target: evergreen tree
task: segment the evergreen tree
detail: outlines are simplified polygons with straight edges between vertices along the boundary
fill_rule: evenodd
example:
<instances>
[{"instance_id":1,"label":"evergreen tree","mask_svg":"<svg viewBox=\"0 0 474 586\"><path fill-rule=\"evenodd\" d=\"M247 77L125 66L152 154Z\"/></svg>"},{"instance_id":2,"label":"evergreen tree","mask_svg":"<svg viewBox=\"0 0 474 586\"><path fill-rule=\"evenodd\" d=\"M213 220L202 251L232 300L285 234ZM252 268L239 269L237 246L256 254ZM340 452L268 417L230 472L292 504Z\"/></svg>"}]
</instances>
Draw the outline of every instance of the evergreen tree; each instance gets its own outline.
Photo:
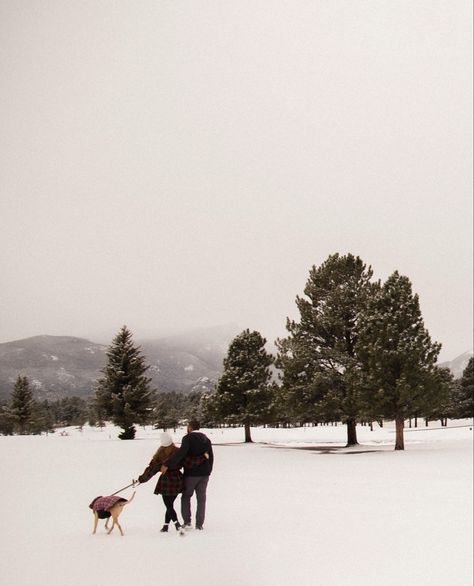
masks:
<instances>
[{"instance_id":1,"label":"evergreen tree","mask_svg":"<svg viewBox=\"0 0 474 586\"><path fill-rule=\"evenodd\" d=\"M11 415L10 411L6 405L0 405L0 434L5 435L13 435L14 431L14 422Z\"/></svg>"},{"instance_id":2,"label":"evergreen tree","mask_svg":"<svg viewBox=\"0 0 474 586\"><path fill-rule=\"evenodd\" d=\"M11 395L11 399L9 408L9 412L14 425L15 430L22 434L28 433L30 427L33 419L34 411L34 403L33 394L27 377L19 375L16 381Z\"/></svg>"},{"instance_id":3,"label":"evergreen tree","mask_svg":"<svg viewBox=\"0 0 474 586\"><path fill-rule=\"evenodd\" d=\"M105 427L105 415L104 408L99 400L96 391L96 394L89 398L88 405L88 422L90 426L95 426L101 428Z\"/></svg>"},{"instance_id":4,"label":"evergreen tree","mask_svg":"<svg viewBox=\"0 0 474 586\"><path fill-rule=\"evenodd\" d=\"M263 423L268 419L271 402L271 395L269 387L269 382L271 377L270 366L273 362L273 358L265 350L266 341L259 332L247 329L234 338L229 347L228 352L223 364L225 369L217 384L216 391L212 398L212 409L217 417L223 418L226 422L244 425L245 431L245 442L252 442L250 429L251 425Z\"/></svg>"},{"instance_id":5,"label":"evergreen tree","mask_svg":"<svg viewBox=\"0 0 474 586\"><path fill-rule=\"evenodd\" d=\"M86 422L88 418L88 406L86 400L76 396L71 397L65 397L58 402L57 411L58 423L64 426L83 426Z\"/></svg>"},{"instance_id":6,"label":"evergreen tree","mask_svg":"<svg viewBox=\"0 0 474 586\"><path fill-rule=\"evenodd\" d=\"M31 421L30 420L29 429L30 433L35 434L40 434L44 432L49 432L54 431L54 419L48 401L37 402L35 401L33 405Z\"/></svg>"},{"instance_id":7,"label":"evergreen tree","mask_svg":"<svg viewBox=\"0 0 474 586\"><path fill-rule=\"evenodd\" d=\"M440 420L442 426L446 426L448 418L453 417L455 409L458 385L454 379L453 375L449 369L440 367L436 365L429 379L425 393L422 397L421 406L422 412L426 420ZM428 390L428 395L425 394ZM417 414L421 411L417 411Z\"/></svg>"},{"instance_id":8,"label":"evergreen tree","mask_svg":"<svg viewBox=\"0 0 474 586\"><path fill-rule=\"evenodd\" d=\"M312 266L304 291L305 297L297 297L296 302L300 315L300 321L287 320L288 337L277 341L279 351L277 365L282 371L283 394L288 408L300 422L330 421L341 420L347 424L347 445L357 445L356 425L360 410L360 369L356 352L361 314L375 285L371 284L372 268L366 266L361 259L350 254L343 256L334 253L320 267Z\"/></svg>"},{"instance_id":9,"label":"evergreen tree","mask_svg":"<svg viewBox=\"0 0 474 586\"><path fill-rule=\"evenodd\" d=\"M153 423L156 428L160 428L164 430L177 428L181 419L183 419L185 409L184 405L186 398L182 395L175 392L169 392L165 393L160 393L156 396L153 412Z\"/></svg>"},{"instance_id":10,"label":"evergreen tree","mask_svg":"<svg viewBox=\"0 0 474 586\"><path fill-rule=\"evenodd\" d=\"M187 421L194 420L199 421L202 427L207 427L207 420L205 416L204 407L204 393L200 391L192 391L186 398L186 403L184 409L184 413L182 419L189 420Z\"/></svg>"},{"instance_id":11,"label":"evergreen tree","mask_svg":"<svg viewBox=\"0 0 474 586\"><path fill-rule=\"evenodd\" d=\"M365 397L367 408L371 413L373 419L394 419L396 423L396 450L404 450L404 420L420 413L427 413L436 409L446 400L447 384L445 375L435 366L441 345L432 341L424 325L417 295L412 293L412 287L409 279L395 271L370 299L363 319L359 337L358 354L362 364L365 377Z\"/></svg>"},{"instance_id":12,"label":"evergreen tree","mask_svg":"<svg viewBox=\"0 0 474 586\"><path fill-rule=\"evenodd\" d=\"M218 403L215 388L214 391L206 392L202 394L199 404L200 415L201 419L198 419L204 427L212 428L213 427L218 427L223 421L218 409Z\"/></svg>"},{"instance_id":13,"label":"evergreen tree","mask_svg":"<svg viewBox=\"0 0 474 586\"><path fill-rule=\"evenodd\" d=\"M467 418L474 417L474 359L472 356L462 374L459 386L459 402L456 411L458 418Z\"/></svg>"},{"instance_id":14,"label":"evergreen tree","mask_svg":"<svg viewBox=\"0 0 474 586\"><path fill-rule=\"evenodd\" d=\"M149 388L150 378L144 376L149 367L145 365L145 359L139 348L133 344L132 335L126 326L123 326L112 342L107 351L107 363L102 372L105 376L97 382L96 399L97 409L124 431L119 435L119 439L134 439L136 431L134 424L145 424L149 422L153 402L152 392Z\"/></svg>"}]
</instances>

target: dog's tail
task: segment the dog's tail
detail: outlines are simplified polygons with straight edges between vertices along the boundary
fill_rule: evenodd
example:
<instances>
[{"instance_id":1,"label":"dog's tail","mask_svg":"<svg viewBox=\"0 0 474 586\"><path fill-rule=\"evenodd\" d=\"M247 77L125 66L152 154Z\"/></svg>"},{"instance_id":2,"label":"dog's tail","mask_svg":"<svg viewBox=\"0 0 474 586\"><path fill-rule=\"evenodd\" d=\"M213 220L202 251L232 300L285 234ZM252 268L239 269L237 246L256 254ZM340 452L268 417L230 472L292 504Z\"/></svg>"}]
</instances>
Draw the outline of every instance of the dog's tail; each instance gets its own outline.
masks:
<instances>
[{"instance_id":1,"label":"dog's tail","mask_svg":"<svg viewBox=\"0 0 474 586\"><path fill-rule=\"evenodd\" d=\"M134 499L136 492L135 490L132 494L131 498L127 500L127 501L123 503L123 507L124 506L130 503Z\"/></svg>"}]
</instances>

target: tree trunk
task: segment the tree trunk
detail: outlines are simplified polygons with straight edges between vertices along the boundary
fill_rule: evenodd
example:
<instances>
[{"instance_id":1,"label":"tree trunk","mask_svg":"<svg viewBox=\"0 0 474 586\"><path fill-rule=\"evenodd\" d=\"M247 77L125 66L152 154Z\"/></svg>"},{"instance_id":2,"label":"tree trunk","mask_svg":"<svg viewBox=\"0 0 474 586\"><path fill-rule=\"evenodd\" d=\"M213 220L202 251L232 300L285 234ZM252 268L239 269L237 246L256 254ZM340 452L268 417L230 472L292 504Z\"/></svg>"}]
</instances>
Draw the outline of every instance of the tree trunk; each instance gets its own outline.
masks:
<instances>
[{"instance_id":1,"label":"tree trunk","mask_svg":"<svg viewBox=\"0 0 474 586\"><path fill-rule=\"evenodd\" d=\"M418 418L416 415L415 419L415 423L414 425L416 429L418 426Z\"/></svg>"},{"instance_id":2,"label":"tree trunk","mask_svg":"<svg viewBox=\"0 0 474 586\"><path fill-rule=\"evenodd\" d=\"M404 419L402 418L397 418L396 421L396 437L395 450L404 450Z\"/></svg>"},{"instance_id":3,"label":"tree trunk","mask_svg":"<svg viewBox=\"0 0 474 586\"><path fill-rule=\"evenodd\" d=\"M249 422L245 422L244 426L245 432L245 443L252 443L251 435L250 424Z\"/></svg>"},{"instance_id":4,"label":"tree trunk","mask_svg":"<svg viewBox=\"0 0 474 586\"><path fill-rule=\"evenodd\" d=\"M358 445L356 429L356 419L354 418L349 418L346 423L347 425L347 447L355 445Z\"/></svg>"}]
</instances>

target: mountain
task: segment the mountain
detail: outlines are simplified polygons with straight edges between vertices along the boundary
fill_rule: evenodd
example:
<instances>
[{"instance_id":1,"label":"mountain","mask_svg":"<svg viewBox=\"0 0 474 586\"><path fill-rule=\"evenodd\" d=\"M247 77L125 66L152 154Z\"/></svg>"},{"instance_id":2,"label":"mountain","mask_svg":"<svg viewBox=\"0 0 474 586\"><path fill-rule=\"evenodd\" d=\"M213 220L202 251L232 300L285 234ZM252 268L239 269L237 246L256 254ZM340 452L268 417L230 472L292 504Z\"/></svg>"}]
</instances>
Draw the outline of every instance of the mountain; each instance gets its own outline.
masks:
<instances>
[{"instance_id":1,"label":"mountain","mask_svg":"<svg viewBox=\"0 0 474 586\"><path fill-rule=\"evenodd\" d=\"M8 399L18 374L27 375L38 399L57 399L69 396L87 397L94 392L94 385L106 363L106 346L83 338L45 335L0 344L0 402ZM149 367L148 375L152 380L152 387L162 392L173 391L188 393L194 390L211 390L222 372L222 364L231 340L238 332L237 326L231 325L196 330L178 335L138 341ZM456 378L460 377L473 353L469 351L462 354L451 361L439 365L450 369Z\"/></svg>"},{"instance_id":2,"label":"mountain","mask_svg":"<svg viewBox=\"0 0 474 586\"><path fill-rule=\"evenodd\" d=\"M42 398L55 399L71 395L85 396L91 393L93 384L105 362L105 346L80 338L60 336L36 336L26 339L0 344L0 400L4 400L9 396L16 378L20 374L28 377L37 397Z\"/></svg>"},{"instance_id":3,"label":"mountain","mask_svg":"<svg viewBox=\"0 0 474 586\"><path fill-rule=\"evenodd\" d=\"M227 352L230 341L238 332L236 326L230 325L196 330L182 334L154 340L146 340L141 342L142 350L150 367L148 374L152 379L153 385L161 391L171 391L190 392L194 390L209 390L213 388L222 371L223 360Z\"/></svg>"},{"instance_id":4,"label":"mountain","mask_svg":"<svg viewBox=\"0 0 474 586\"><path fill-rule=\"evenodd\" d=\"M451 361L444 362L439 365L441 367L448 368L453 374L455 378L460 378L469 361L473 357L474 353L471 349L470 351L465 352L457 357Z\"/></svg>"},{"instance_id":5,"label":"mountain","mask_svg":"<svg viewBox=\"0 0 474 586\"><path fill-rule=\"evenodd\" d=\"M85 397L94 393L94 384L106 362L106 346L82 338L58 336L36 336L31 338L0 344L0 402L8 399L18 374L29 376L36 398L56 399L73 395ZM237 326L220 326L153 340L137 341L149 366L148 375L152 380L152 387L162 391L174 391L188 393L194 390L211 390L221 373L223 360L231 340L238 332Z\"/></svg>"}]
</instances>

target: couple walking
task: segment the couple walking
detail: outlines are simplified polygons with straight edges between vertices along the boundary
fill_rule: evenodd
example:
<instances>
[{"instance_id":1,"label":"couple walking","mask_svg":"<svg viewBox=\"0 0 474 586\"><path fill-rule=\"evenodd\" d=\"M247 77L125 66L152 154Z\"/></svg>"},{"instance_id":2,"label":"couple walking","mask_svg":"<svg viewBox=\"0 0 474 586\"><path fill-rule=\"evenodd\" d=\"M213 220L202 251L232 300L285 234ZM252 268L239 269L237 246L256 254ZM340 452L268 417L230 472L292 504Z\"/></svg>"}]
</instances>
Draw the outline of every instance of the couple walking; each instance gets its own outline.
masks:
<instances>
[{"instance_id":1,"label":"couple walking","mask_svg":"<svg viewBox=\"0 0 474 586\"><path fill-rule=\"evenodd\" d=\"M199 431L200 427L199 422L193 420L188 423L187 434L183 437L180 449L175 446L171 437L166 431L160 435L160 446L150 463L145 470L138 478L138 483L145 483L157 473L161 473L154 491L155 495L161 494L166 508L165 521L161 531L167 533L170 522L174 523L176 530L180 530L182 526L179 522L174 506L178 494L182 493L181 502L181 511L184 527L191 527L191 499L195 491L197 500L196 521L196 529L202 530L205 518L207 484L213 467L213 454L211 442L207 436Z\"/></svg>"}]
</instances>

